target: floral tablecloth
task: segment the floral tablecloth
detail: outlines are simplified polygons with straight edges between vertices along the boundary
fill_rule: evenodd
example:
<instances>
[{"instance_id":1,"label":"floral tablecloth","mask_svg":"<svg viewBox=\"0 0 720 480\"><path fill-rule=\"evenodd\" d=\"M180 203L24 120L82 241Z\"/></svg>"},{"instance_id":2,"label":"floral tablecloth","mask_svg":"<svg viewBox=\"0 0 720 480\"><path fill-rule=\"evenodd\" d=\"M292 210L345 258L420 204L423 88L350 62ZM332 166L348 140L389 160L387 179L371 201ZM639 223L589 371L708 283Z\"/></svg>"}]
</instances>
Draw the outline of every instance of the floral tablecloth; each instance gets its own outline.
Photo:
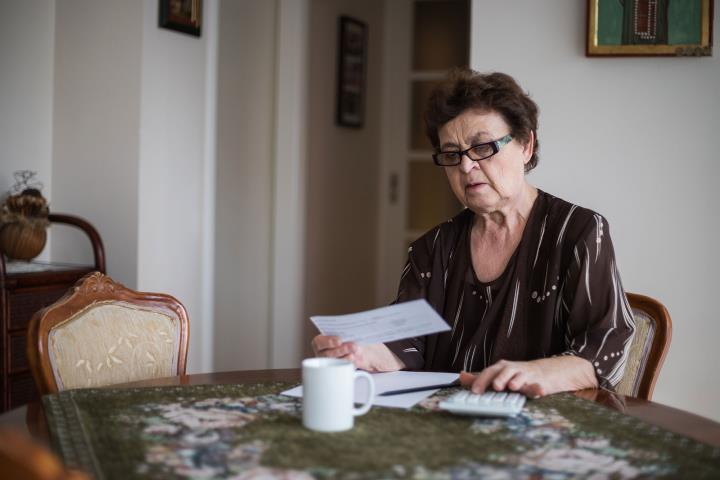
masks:
<instances>
[{"instance_id":1,"label":"floral tablecloth","mask_svg":"<svg viewBox=\"0 0 720 480\"><path fill-rule=\"evenodd\" d=\"M43 397L54 446L68 465L86 470L99 479L161 478L306 479L342 478L347 479L408 478L466 479L471 478L513 479L620 478L720 478L720 448L703 444L567 393L530 401L517 418L506 420L455 416L435 409L438 399L453 391L446 390L409 411L374 407L368 415L357 418L354 430L330 434L314 433L301 427L299 400L276 394L292 385L282 383L269 384L73 390Z\"/></svg>"}]
</instances>

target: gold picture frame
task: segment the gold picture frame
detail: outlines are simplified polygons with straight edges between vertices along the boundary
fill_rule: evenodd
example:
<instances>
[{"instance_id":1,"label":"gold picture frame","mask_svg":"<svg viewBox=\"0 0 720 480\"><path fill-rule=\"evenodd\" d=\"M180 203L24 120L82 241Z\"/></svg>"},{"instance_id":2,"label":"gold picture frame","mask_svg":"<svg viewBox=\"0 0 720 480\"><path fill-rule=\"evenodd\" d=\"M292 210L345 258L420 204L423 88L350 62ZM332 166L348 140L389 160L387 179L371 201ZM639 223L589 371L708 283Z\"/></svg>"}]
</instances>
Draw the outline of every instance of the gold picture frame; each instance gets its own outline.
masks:
<instances>
[{"instance_id":1,"label":"gold picture frame","mask_svg":"<svg viewBox=\"0 0 720 480\"><path fill-rule=\"evenodd\" d=\"M159 12L158 21L159 27L177 31L198 37L201 37L202 15L202 0L159 0Z\"/></svg>"},{"instance_id":2,"label":"gold picture frame","mask_svg":"<svg viewBox=\"0 0 720 480\"><path fill-rule=\"evenodd\" d=\"M714 0L588 0L586 56L712 56L712 32Z\"/></svg>"}]
</instances>

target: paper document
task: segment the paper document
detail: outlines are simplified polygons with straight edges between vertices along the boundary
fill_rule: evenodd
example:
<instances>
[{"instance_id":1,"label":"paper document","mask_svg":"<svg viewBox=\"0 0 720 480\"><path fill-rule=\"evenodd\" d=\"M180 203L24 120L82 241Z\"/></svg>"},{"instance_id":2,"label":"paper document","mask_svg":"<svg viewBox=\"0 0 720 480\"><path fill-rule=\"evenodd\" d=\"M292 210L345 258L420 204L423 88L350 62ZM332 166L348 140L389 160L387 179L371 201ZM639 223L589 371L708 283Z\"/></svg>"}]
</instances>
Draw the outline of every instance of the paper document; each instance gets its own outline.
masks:
<instances>
[{"instance_id":1,"label":"paper document","mask_svg":"<svg viewBox=\"0 0 720 480\"><path fill-rule=\"evenodd\" d=\"M449 383L454 382L460 375L456 373L399 371L397 372L379 373L371 374L375 383L376 389L373 406L379 406L408 409L438 391L437 389L383 397L378 395L384 392L410 388ZM354 399L356 403L364 403L367 398L367 382L361 379L356 381L355 386ZM302 385L282 392L280 394L302 398Z\"/></svg>"},{"instance_id":2,"label":"paper document","mask_svg":"<svg viewBox=\"0 0 720 480\"><path fill-rule=\"evenodd\" d=\"M344 341L352 341L362 345L388 342L451 330L445 320L423 299L421 299L367 311L351 314L336 316L312 316L311 320L323 335L332 335L340 337Z\"/></svg>"}]
</instances>

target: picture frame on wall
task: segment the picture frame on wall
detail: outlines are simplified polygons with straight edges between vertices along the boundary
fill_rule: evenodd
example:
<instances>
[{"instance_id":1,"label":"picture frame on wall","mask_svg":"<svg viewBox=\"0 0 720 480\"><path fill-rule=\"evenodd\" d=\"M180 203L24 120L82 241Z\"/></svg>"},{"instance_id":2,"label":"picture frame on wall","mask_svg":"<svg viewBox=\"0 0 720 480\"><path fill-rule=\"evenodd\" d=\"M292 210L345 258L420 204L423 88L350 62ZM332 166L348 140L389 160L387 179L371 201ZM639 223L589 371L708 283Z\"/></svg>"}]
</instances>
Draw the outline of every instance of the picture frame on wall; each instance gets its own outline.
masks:
<instances>
[{"instance_id":1,"label":"picture frame on wall","mask_svg":"<svg viewBox=\"0 0 720 480\"><path fill-rule=\"evenodd\" d=\"M338 39L339 37L337 89L336 123L341 126L356 128L362 128L364 124L365 110L368 28L365 22L342 15L339 19Z\"/></svg>"},{"instance_id":2,"label":"picture frame on wall","mask_svg":"<svg viewBox=\"0 0 720 480\"><path fill-rule=\"evenodd\" d=\"M712 56L712 31L714 0L588 0L586 56Z\"/></svg>"},{"instance_id":3,"label":"picture frame on wall","mask_svg":"<svg viewBox=\"0 0 720 480\"><path fill-rule=\"evenodd\" d=\"M173 30L198 37L201 37L202 13L202 0L159 0L159 27Z\"/></svg>"}]
</instances>

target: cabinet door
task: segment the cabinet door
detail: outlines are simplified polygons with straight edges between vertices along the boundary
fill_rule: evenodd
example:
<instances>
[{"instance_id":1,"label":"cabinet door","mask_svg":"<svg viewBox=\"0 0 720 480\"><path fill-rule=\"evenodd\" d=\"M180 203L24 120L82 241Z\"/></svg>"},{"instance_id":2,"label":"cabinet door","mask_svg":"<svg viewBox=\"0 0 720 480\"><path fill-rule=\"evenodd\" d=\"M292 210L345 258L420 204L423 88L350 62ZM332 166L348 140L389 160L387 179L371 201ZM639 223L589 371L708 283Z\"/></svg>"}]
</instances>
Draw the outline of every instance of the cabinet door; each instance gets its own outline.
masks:
<instances>
[{"instance_id":1,"label":"cabinet door","mask_svg":"<svg viewBox=\"0 0 720 480\"><path fill-rule=\"evenodd\" d=\"M34 313L58 300L67 290L73 284L65 284L61 285L51 285L51 286L12 290L8 292L9 312L10 317L8 322L9 330L25 330Z\"/></svg>"},{"instance_id":2,"label":"cabinet door","mask_svg":"<svg viewBox=\"0 0 720 480\"><path fill-rule=\"evenodd\" d=\"M8 409L16 408L27 404L38 399L39 397L34 381L30 373L26 373L19 375L12 375L8 378L9 402Z\"/></svg>"}]
</instances>

